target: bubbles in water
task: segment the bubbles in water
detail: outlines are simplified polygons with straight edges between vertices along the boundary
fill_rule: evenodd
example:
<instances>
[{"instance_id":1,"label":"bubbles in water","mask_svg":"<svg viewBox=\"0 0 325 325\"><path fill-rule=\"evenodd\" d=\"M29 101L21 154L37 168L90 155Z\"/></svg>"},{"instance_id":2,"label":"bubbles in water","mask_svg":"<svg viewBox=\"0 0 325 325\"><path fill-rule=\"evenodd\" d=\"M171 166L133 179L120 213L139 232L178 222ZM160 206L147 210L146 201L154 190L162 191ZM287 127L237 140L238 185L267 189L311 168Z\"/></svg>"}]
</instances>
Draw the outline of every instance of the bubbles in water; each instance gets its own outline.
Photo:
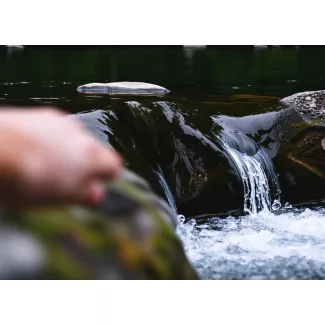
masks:
<instances>
[{"instance_id":1,"label":"bubbles in water","mask_svg":"<svg viewBox=\"0 0 325 325\"><path fill-rule=\"evenodd\" d=\"M306 209L280 210L281 214L276 215L265 210L257 214L239 218L229 217L223 220L215 218L202 225L198 226L193 221L179 224L177 231L184 244L187 255L198 272L203 279L318 279L325 278L325 209L319 209L314 210Z\"/></svg>"},{"instance_id":2,"label":"bubbles in water","mask_svg":"<svg viewBox=\"0 0 325 325\"><path fill-rule=\"evenodd\" d=\"M284 208L285 209L292 209L292 205L289 204L289 202L286 202Z\"/></svg>"},{"instance_id":3,"label":"bubbles in water","mask_svg":"<svg viewBox=\"0 0 325 325\"><path fill-rule=\"evenodd\" d=\"M276 211L280 209L281 208L281 204L279 200L275 200L272 205L272 211Z\"/></svg>"},{"instance_id":4,"label":"bubbles in water","mask_svg":"<svg viewBox=\"0 0 325 325\"><path fill-rule=\"evenodd\" d=\"M192 219L188 221L187 225L191 227L193 230L194 228L196 224L196 223L195 219Z\"/></svg>"},{"instance_id":5,"label":"bubbles in water","mask_svg":"<svg viewBox=\"0 0 325 325\"><path fill-rule=\"evenodd\" d=\"M183 224L185 221L185 216L183 215L178 215L177 218L177 220L179 224Z\"/></svg>"}]
</instances>

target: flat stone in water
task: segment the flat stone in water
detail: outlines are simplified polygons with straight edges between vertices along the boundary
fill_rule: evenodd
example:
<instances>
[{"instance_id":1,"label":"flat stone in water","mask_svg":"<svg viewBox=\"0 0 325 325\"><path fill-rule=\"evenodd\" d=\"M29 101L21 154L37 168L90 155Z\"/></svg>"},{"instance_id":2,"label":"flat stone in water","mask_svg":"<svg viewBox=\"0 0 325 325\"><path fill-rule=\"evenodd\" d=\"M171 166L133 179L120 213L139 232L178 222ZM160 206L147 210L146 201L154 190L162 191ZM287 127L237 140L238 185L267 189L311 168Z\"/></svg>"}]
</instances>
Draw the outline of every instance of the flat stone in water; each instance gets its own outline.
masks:
<instances>
[{"instance_id":1,"label":"flat stone in water","mask_svg":"<svg viewBox=\"0 0 325 325\"><path fill-rule=\"evenodd\" d=\"M117 94L115 93L124 94L166 94L170 92L169 90L163 87L153 84L141 82L115 82L111 83L91 83L80 86L77 89L78 92L87 93L93 93L101 94L112 93Z\"/></svg>"}]
</instances>

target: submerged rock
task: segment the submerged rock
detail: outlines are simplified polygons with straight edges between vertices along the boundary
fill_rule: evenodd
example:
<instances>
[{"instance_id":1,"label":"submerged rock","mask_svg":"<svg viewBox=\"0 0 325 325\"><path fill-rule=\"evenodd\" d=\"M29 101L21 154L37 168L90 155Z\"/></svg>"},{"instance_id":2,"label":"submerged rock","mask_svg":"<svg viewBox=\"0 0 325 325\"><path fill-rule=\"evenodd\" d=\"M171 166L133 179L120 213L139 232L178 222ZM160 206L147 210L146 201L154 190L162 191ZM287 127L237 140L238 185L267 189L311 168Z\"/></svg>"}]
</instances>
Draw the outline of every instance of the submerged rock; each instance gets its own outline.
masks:
<instances>
[{"instance_id":1,"label":"submerged rock","mask_svg":"<svg viewBox=\"0 0 325 325\"><path fill-rule=\"evenodd\" d=\"M113 93L126 94L166 94L170 92L169 90L163 87L153 84L142 82L114 82L112 83L91 83L80 86L77 89L78 92L86 93L99 94Z\"/></svg>"},{"instance_id":2,"label":"submerged rock","mask_svg":"<svg viewBox=\"0 0 325 325\"><path fill-rule=\"evenodd\" d=\"M175 233L176 217L165 202L155 195L144 180L131 172L125 171L121 179L112 184L107 186L107 196L105 202L95 208L86 208L78 206L61 208L31 209L23 211L10 211L5 209L1 211L0 279L198 279L197 275L189 263L179 239Z\"/></svg>"}]
</instances>

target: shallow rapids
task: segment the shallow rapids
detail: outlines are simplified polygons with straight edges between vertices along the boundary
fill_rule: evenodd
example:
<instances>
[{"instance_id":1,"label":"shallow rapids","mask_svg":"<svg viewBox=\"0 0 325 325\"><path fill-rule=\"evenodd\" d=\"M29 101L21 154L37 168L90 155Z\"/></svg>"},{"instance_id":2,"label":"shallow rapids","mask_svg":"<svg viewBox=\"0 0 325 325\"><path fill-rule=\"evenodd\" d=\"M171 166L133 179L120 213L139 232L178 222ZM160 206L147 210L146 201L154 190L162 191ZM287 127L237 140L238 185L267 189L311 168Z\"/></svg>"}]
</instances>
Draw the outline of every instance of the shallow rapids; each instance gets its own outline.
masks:
<instances>
[{"instance_id":1,"label":"shallow rapids","mask_svg":"<svg viewBox=\"0 0 325 325\"><path fill-rule=\"evenodd\" d=\"M325 208L303 209L297 209L287 208L280 211L276 214L264 210L257 214L236 218L231 216L222 220L213 218L204 224L196 225L195 220L190 220L184 223L184 217L179 215L178 233L185 247L186 253L202 279L325 279Z\"/></svg>"}]
</instances>

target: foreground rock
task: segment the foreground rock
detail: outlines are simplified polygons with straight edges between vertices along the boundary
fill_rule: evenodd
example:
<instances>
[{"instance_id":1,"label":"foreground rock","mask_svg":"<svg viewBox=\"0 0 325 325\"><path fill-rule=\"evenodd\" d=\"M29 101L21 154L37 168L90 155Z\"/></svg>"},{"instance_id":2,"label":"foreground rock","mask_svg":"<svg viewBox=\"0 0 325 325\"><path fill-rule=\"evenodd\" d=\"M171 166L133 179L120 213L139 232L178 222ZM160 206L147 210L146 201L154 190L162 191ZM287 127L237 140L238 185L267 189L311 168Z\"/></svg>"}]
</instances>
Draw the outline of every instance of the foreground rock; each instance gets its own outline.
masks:
<instances>
[{"instance_id":1,"label":"foreground rock","mask_svg":"<svg viewBox=\"0 0 325 325\"><path fill-rule=\"evenodd\" d=\"M175 216L164 201L154 195L146 182L131 172L126 171L121 179L108 187L107 197L104 203L94 209L75 207L44 209L33 209L22 212L1 210L0 244L0 279L197 279L197 275L187 260L182 246L178 238L175 234Z\"/></svg>"},{"instance_id":2,"label":"foreground rock","mask_svg":"<svg viewBox=\"0 0 325 325\"><path fill-rule=\"evenodd\" d=\"M78 92L86 93L99 94L105 94L109 93L114 94L118 93L119 94L166 94L170 92L169 90L163 87L153 84L141 82L116 82L112 83L91 83L80 86L77 89Z\"/></svg>"}]
</instances>

